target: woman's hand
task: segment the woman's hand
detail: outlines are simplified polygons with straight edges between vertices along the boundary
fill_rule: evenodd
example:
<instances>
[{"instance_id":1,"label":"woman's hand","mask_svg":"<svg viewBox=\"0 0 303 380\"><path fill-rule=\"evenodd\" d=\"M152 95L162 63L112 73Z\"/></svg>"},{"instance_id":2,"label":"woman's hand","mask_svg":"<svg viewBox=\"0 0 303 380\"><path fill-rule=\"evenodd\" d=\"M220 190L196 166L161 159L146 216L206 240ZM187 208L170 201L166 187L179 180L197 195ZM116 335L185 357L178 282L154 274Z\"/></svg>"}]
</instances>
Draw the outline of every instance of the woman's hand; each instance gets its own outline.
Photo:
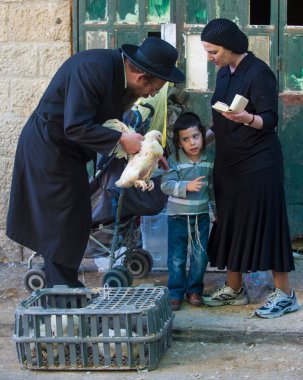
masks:
<instances>
[{"instance_id":1,"label":"woman's hand","mask_svg":"<svg viewBox=\"0 0 303 380\"><path fill-rule=\"evenodd\" d=\"M186 190L192 192L199 192L205 184L202 180L206 176L201 176L199 177L198 177L194 180L188 183L186 187Z\"/></svg>"},{"instance_id":2,"label":"woman's hand","mask_svg":"<svg viewBox=\"0 0 303 380\"><path fill-rule=\"evenodd\" d=\"M231 113L223 112L222 115L228 119L238 123L247 124L248 124L253 121L253 115L244 110L244 111L237 113Z\"/></svg>"},{"instance_id":3,"label":"woman's hand","mask_svg":"<svg viewBox=\"0 0 303 380\"><path fill-rule=\"evenodd\" d=\"M262 129L263 125L263 120L261 116L257 115L251 114L244 110L244 111L237 113L231 113L223 112L222 115L226 118L237 123L241 123L253 128L258 129Z\"/></svg>"}]
</instances>

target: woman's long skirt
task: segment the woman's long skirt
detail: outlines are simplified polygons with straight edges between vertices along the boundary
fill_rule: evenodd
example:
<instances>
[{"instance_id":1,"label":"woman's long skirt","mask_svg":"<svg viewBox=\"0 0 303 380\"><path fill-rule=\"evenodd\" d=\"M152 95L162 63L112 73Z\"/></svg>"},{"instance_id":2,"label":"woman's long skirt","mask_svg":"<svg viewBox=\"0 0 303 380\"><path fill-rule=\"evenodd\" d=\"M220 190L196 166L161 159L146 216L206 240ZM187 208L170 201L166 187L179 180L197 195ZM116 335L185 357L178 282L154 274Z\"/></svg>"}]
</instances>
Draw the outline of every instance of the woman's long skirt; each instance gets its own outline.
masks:
<instances>
[{"instance_id":1,"label":"woman's long skirt","mask_svg":"<svg viewBox=\"0 0 303 380\"><path fill-rule=\"evenodd\" d=\"M214 187L218 214L217 223L210 237L208 252L210 259L211 265L222 269L226 268L232 271L239 272L274 270L280 272L288 272L294 269L294 265L285 200L283 164L237 176L222 175L214 171Z\"/></svg>"}]
</instances>

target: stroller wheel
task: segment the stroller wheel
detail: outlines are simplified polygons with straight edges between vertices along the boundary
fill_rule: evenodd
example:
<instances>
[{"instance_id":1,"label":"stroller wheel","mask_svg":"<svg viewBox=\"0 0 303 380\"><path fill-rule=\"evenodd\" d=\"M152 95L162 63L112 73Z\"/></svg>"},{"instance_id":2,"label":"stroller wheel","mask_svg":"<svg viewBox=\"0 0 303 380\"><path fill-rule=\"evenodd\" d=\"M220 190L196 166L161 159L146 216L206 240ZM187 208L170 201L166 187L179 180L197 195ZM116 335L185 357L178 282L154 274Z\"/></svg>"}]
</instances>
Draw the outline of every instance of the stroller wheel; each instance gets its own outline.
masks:
<instances>
[{"instance_id":1,"label":"stroller wheel","mask_svg":"<svg viewBox=\"0 0 303 380\"><path fill-rule=\"evenodd\" d=\"M45 273L43 269L35 268L33 268L28 271L25 275L24 280L24 284L26 288L29 292L35 291L41 289L45 287Z\"/></svg>"},{"instance_id":2,"label":"stroller wheel","mask_svg":"<svg viewBox=\"0 0 303 380\"><path fill-rule=\"evenodd\" d=\"M125 273L121 271L116 269L112 269L105 273L102 278L102 286L106 285L105 284L109 287L128 287L128 279Z\"/></svg>"},{"instance_id":3,"label":"stroller wheel","mask_svg":"<svg viewBox=\"0 0 303 380\"><path fill-rule=\"evenodd\" d=\"M134 249L134 252L138 252L138 253L143 255L148 259L150 267L149 272L153 267L153 258L150 253L146 250L142 248L138 248Z\"/></svg>"},{"instance_id":4,"label":"stroller wheel","mask_svg":"<svg viewBox=\"0 0 303 380\"><path fill-rule=\"evenodd\" d=\"M132 275L137 278L143 278L150 270L150 263L146 255L141 253L140 254L140 250L136 250L133 255L131 255L128 262L127 267Z\"/></svg>"},{"instance_id":5,"label":"stroller wheel","mask_svg":"<svg viewBox=\"0 0 303 380\"><path fill-rule=\"evenodd\" d=\"M127 278L128 282L127 286L129 287L132 286L133 282L133 276L125 265L118 265L120 266L116 266L114 269L121 271Z\"/></svg>"}]
</instances>

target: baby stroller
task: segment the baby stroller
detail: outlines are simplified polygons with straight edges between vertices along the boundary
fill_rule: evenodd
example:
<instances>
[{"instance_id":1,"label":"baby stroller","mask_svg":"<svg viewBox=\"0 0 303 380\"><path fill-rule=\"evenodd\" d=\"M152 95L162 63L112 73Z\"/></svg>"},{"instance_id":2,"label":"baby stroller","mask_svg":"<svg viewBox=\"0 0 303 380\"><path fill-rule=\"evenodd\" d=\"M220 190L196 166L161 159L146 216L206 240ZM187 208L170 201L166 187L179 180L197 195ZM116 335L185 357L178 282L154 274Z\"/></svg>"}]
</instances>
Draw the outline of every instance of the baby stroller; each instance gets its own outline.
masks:
<instances>
[{"instance_id":1,"label":"baby stroller","mask_svg":"<svg viewBox=\"0 0 303 380\"><path fill-rule=\"evenodd\" d=\"M160 190L160 176L153 178L155 188L149 192L144 192L133 187L124 189L116 188L115 183L119 178L126 164L126 160L117 158L113 155L107 158L100 157L96 174L90 181L90 187L92 207L92 227L84 257L94 259L107 256L109 260L109 267L102 277L102 286L106 285L110 287L127 287L132 285L133 277L142 278L150 271L153 265L153 260L149 252L143 249L141 242L140 217L144 215L155 215L162 211L166 204L167 198ZM25 286L30 292L45 287L45 281L44 264L33 264L33 260L39 255L35 252L28 261L28 270L24 279ZM129 112L126 116L126 123L134 128L138 133L146 134L154 110L151 105L146 106L150 111L149 115L143 122L138 112Z\"/></svg>"}]
</instances>

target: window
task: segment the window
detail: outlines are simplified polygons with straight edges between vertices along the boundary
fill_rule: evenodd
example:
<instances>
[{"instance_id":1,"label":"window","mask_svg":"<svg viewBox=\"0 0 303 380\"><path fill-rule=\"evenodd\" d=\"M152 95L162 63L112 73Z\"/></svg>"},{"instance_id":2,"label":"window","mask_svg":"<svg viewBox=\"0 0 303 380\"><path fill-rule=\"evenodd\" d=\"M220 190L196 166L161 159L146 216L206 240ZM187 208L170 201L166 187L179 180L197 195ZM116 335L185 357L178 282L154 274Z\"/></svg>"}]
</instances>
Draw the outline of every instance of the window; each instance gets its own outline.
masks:
<instances>
[{"instance_id":1,"label":"window","mask_svg":"<svg viewBox=\"0 0 303 380\"><path fill-rule=\"evenodd\" d=\"M269 0L261 0L263 1L257 0L250 0L250 24L253 25L270 25L270 5L271 1Z\"/></svg>"}]
</instances>

